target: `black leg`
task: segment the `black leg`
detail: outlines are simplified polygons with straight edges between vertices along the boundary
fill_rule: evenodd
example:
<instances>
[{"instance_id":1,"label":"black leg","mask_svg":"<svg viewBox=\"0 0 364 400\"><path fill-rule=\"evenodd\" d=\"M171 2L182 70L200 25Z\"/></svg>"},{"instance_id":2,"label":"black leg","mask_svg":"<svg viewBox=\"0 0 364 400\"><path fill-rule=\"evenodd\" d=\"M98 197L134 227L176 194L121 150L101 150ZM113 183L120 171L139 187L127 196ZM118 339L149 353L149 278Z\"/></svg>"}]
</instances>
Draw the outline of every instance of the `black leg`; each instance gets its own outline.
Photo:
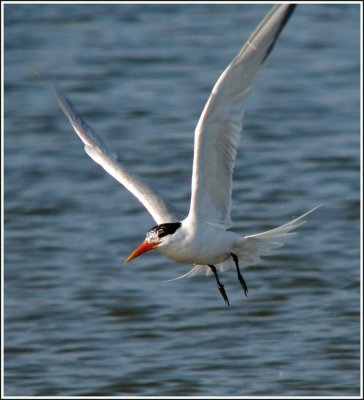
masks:
<instances>
[{"instance_id":1,"label":"black leg","mask_svg":"<svg viewBox=\"0 0 364 400\"><path fill-rule=\"evenodd\" d=\"M224 287L219 280L216 268L214 265L207 265L210 267L214 274L217 284L217 286L226 304L229 306L229 301L225 291Z\"/></svg>"},{"instance_id":2,"label":"black leg","mask_svg":"<svg viewBox=\"0 0 364 400\"><path fill-rule=\"evenodd\" d=\"M249 295L248 294L248 288L246 283L242 275L241 274L239 267L238 257L235 254L231 253L231 255L235 263L237 271L239 281L241 286L244 291L245 296Z\"/></svg>"}]
</instances>

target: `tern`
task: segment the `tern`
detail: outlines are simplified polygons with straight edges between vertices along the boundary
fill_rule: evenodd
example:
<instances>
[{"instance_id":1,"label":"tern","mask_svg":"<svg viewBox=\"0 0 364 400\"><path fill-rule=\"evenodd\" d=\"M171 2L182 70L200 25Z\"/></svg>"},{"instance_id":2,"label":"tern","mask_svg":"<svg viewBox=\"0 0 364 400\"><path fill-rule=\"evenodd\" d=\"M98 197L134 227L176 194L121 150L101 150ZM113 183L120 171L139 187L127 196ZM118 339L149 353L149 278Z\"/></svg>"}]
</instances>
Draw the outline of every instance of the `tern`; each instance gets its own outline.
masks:
<instances>
[{"instance_id":1,"label":"tern","mask_svg":"<svg viewBox=\"0 0 364 400\"><path fill-rule=\"evenodd\" d=\"M90 127L78 113L68 98L55 85L53 88L58 102L76 132L83 142L86 153L135 196L144 206L154 219L157 225L148 230L144 241L125 259L125 265L144 253L153 249L159 250L162 254L179 263L194 264L192 270L178 278L190 277L202 272L214 276L219 290L226 304L229 305L229 299L217 273L229 263L235 264L238 279L244 294L248 295L248 286L240 271L239 262L250 264L258 262L261 256L270 254L272 249L282 246L285 239L294 234L293 230L304 223L304 217L315 210L318 206L295 219L274 229L257 234L242 236L230 230L232 225L230 215L231 210L232 174L237 148L238 139L242 130L243 110L243 101L248 96L280 34L295 8L292 4L274 5L248 40L218 79L202 112L195 131L190 208L186 217L182 219L176 209L154 188L129 170L103 140Z\"/></svg>"}]
</instances>

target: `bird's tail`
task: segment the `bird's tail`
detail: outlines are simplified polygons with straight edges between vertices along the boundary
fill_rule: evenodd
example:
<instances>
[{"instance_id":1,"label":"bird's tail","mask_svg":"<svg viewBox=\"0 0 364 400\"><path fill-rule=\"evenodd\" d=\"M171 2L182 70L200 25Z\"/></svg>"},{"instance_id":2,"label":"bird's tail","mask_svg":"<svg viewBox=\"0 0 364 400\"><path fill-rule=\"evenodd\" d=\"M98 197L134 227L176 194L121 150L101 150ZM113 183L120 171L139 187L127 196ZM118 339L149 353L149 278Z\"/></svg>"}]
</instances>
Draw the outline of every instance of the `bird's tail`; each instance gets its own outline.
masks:
<instances>
[{"instance_id":1,"label":"bird's tail","mask_svg":"<svg viewBox=\"0 0 364 400\"><path fill-rule=\"evenodd\" d=\"M261 256L270 255L274 249L281 247L285 244L286 239L296 234L296 232L292 232L307 221L303 219L322 205L320 204L299 217L289 222L274 229L257 234L242 237L234 246L233 251L241 262L250 265L258 263L261 259Z\"/></svg>"},{"instance_id":2,"label":"bird's tail","mask_svg":"<svg viewBox=\"0 0 364 400\"><path fill-rule=\"evenodd\" d=\"M285 244L286 239L296 234L294 230L306 222L304 218L322 205L320 204L299 217L289 222L274 229L257 234L242 237L234 246L232 251L238 258L241 263L248 265L252 265L257 263L261 260L261 256L265 256L271 254L274 249L281 247ZM171 281L179 279L192 277L196 275L204 273L207 275L213 274L210 267L203 265L195 265L189 272L177 278L168 281ZM229 260L223 263L216 264L216 268L220 271L225 271L233 263Z\"/></svg>"}]
</instances>

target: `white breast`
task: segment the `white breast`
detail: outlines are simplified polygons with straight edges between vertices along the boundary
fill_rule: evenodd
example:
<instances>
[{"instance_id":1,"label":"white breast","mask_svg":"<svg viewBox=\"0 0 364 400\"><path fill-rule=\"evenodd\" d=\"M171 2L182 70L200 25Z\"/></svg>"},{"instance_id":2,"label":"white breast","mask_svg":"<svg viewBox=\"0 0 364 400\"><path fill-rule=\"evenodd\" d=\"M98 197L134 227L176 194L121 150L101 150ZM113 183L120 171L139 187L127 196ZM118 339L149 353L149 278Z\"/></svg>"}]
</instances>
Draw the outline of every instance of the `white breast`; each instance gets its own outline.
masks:
<instances>
[{"instance_id":1,"label":"white breast","mask_svg":"<svg viewBox=\"0 0 364 400\"><path fill-rule=\"evenodd\" d=\"M180 263L199 264L204 265L221 263L229 258L234 245L241 237L233 232L226 231L225 229L200 222L196 224L187 219L182 222L182 226L172 235L165 240L158 248L161 253L173 260Z\"/></svg>"}]
</instances>

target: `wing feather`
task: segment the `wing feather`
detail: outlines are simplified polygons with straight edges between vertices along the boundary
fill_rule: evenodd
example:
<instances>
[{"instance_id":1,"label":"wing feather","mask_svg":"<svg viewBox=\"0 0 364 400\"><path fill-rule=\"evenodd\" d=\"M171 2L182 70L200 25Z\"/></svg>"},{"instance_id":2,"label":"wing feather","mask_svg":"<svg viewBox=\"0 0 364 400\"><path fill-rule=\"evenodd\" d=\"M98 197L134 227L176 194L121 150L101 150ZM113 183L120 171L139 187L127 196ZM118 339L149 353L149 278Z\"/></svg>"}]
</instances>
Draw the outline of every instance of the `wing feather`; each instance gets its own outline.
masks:
<instances>
[{"instance_id":1,"label":"wing feather","mask_svg":"<svg viewBox=\"0 0 364 400\"><path fill-rule=\"evenodd\" d=\"M231 226L230 214L231 208L232 174L238 140L241 132L243 115L242 102L248 95L259 74L281 31L294 9L294 5L283 4L274 6L217 81L201 115L195 131L195 142L192 178L191 201L189 217L223 227Z\"/></svg>"},{"instance_id":2,"label":"wing feather","mask_svg":"<svg viewBox=\"0 0 364 400\"><path fill-rule=\"evenodd\" d=\"M57 87L53 86L54 91L58 102L61 108L69 120L74 129L85 145L85 151L95 162L99 164L112 176L128 189L144 206L158 224L169 222L175 222L180 220L177 212L173 206L167 201L163 197L160 193L153 188L141 178L131 172L118 158L115 153L111 151L104 140L96 134L75 109L73 105L70 101Z\"/></svg>"}]
</instances>

